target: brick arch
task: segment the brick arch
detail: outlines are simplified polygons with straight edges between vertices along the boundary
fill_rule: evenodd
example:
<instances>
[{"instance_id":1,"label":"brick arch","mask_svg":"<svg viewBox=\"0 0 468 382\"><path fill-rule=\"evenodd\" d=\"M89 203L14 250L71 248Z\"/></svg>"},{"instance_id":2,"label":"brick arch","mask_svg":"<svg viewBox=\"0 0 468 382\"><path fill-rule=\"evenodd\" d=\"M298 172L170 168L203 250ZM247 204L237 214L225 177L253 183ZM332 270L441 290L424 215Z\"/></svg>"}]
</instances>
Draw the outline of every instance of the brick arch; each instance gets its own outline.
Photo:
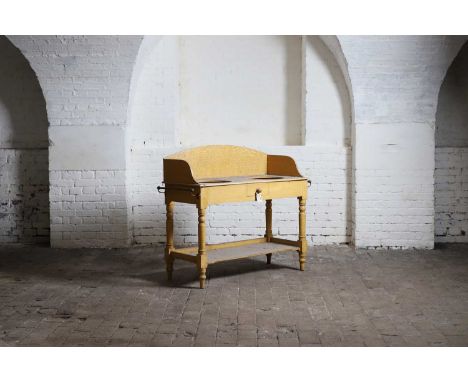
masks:
<instances>
[{"instance_id":1,"label":"brick arch","mask_svg":"<svg viewBox=\"0 0 468 382\"><path fill-rule=\"evenodd\" d=\"M435 185L434 198L435 214L434 218L435 226L435 242L468 242L468 216L462 202L468 198L468 193L464 187L468 161L468 114L466 106L468 99L468 45L466 41L451 63L447 71L439 91L435 124L435 170L434 181Z\"/></svg>"},{"instance_id":2,"label":"brick arch","mask_svg":"<svg viewBox=\"0 0 468 382\"><path fill-rule=\"evenodd\" d=\"M6 37L0 35L0 168L0 198L1 202L0 221L0 243L8 242L19 243L49 243L50 232L49 209L48 148L48 119L44 95L36 74L30 63L20 50Z\"/></svg>"},{"instance_id":3,"label":"brick arch","mask_svg":"<svg viewBox=\"0 0 468 382\"><path fill-rule=\"evenodd\" d=\"M341 70L343 76L347 85L348 94L351 105L351 118L353 124L354 118L354 106L353 87L351 78L349 72L348 63L340 41L339 36L332 36L319 36L322 41L328 48L333 55Z\"/></svg>"},{"instance_id":4,"label":"brick arch","mask_svg":"<svg viewBox=\"0 0 468 382\"><path fill-rule=\"evenodd\" d=\"M105 78L102 73L98 73L99 69L110 71L109 78L114 71L116 79L120 76L119 89L110 90L107 102L111 103L115 99L121 99L124 107L118 118L106 118L111 120L110 124L125 125L128 101L130 97L130 85L131 79L135 72L134 68L139 50L143 43L149 36L136 36L6 36L28 61L38 80L43 90L46 103L46 108L50 117L50 125L73 125L71 117L59 114L62 109L61 98L66 99L72 106L74 98L83 97L83 94L69 94L73 91L78 92L88 90L85 84L82 88L78 85L73 86L70 82L73 78L78 78L83 74L86 78L87 70L91 71L90 77ZM73 70L79 64L88 64L81 73ZM87 55L103 58L94 62L86 59ZM58 84L63 85L63 93L56 89ZM103 110L103 118L108 117ZM113 71L112 67L118 69Z\"/></svg>"},{"instance_id":5,"label":"brick arch","mask_svg":"<svg viewBox=\"0 0 468 382\"><path fill-rule=\"evenodd\" d=\"M35 76L39 87L40 87L42 94L47 117L47 127L49 127L50 123L48 115L50 111L46 96L47 85L45 84L44 77L41 72L40 68L40 64L33 54L32 54L34 43L32 36L4 36L10 43L21 55L28 63L28 64Z\"/></svg>"},{"instance_id":6,"label":"brick arch","mask_svg":"<svg viewBox=\"0 0 468 382\"><path fill-rule=\"evenodd\" d=\"M129 215L129 235L131 244L147 244L161 242L165 240L162 234L164 230L163 213L161 199L154 193L155 187L162 181L158 176L161 171L162 157L168 153L167 147L172 148L176 146L176 132L174 128L176 115L174 101L177 84L173 79L174 70L177 70L176 43L176 36L144 36L141 41L133 68L129 91L129 98L127 114L127 127L125 133L125 143L127 178L127 196Z\"/></svg>"},{"instance_id":7,"label":"brick arch","mask_svg":"<svg viewBox=\"0 0 468 382\"><path fill-rule=\"evenodd\" d=\"M340 230L346 232L339 243L351 243L353 239L354 228L353 187L353 177L354 155L353 145L354 119L354 100L351 79L349 75L347 58L344 53L338 36L306 36L304 51L306 66L306 88L317 89L317 86L328 86L325 84L316 86L314 78L318 76L330 77L333 82L333 89L329 89L339 94L339 102L334 104L321 104L323 96L313 97L311 90L306 93L305 105L306 111L312 107L310 115L306 117L305 130L306 144L318 144L309 155L320 155L326 158L325 163L318 163L318 167L327 168L325 172L336 179L336 185L334 184L327 193L326 197L330 202L328 210L322 212L321 199L315 200L313 195L310 211L315 209L319 214L330 214L342 216L340 220L334 221L331 225L334 229L328 229L326 222L324 226L324 233ZM315 191L320 191L328 181L326 176L316 175L311 171L311 178L316 180L312 186L312 196ZM338 106L340 110L340 118L327 121L327 115ZM316 52L310 57L312 62L311 67L308 62L309 58L308 52L311 48ZM320 65L326 64L318 73L312 66ZM337 125L341 125L342 133L337 130ZM308 77L311 77L313 82L309 84ZM312 72L310 76L308 70L309 66ZM318 101L319 106L313 106ZM336 137L342 137L338 141ZM322 112L325 118L321 117Z\"/></svg>"},{"instance_id":8,"label":"brick arch","mask_svg":"<svg viewBox=\"0 0 468 382\"><path fill-rule=\"evenodd\" d=\"M140 44L133 68L129 89L129 97L127 113L127 122L126 139L127 153L133 147L151 147L174 146L176 142L176 132L174 128L175 109L170 110L169 102L174 102L176 97L174 92L177 87L176 79L173 72L178 69L178 59L176 51L176 36L144 36ZM171 77L172 82L164 78Z\"/></svg>"},{"instance_id":9,"label":"brick arch","mask_svg":"<svg viewBox=\"0 0 468 382\"><path fill-rule=\"evenodd\" d=\"M434 170L434 127L438 90L448 67L461 44L460 37L434 36L340 36L339 40L348 64L349 74L353 89L354 113L353 175L354 229L354 241L356 246L366 248L372 247L397 248L433 248L434 240L433 174Z\"/></svg>"},{"instance_id":10,"label":"brick arch","mask_svg":"<svg viewBox=\"0 0 468 382\"><path fill-rule=\"evenodd\" d=\"M467 146L468 137L464 139L463 144L457 142L460 138L458 131L449 132L442 130L448 126L438 126L437 121L441 119L453 117L458 112L463 111L467 108L460 108L460 105L457 105L457 99L449 99L454 97L459 98L465 94L453 94L456 92L467 92L465 71L468 63L468 42L465 42L451 61L449 66L442 81L437 95L436 128L436 146ZM443 110L449 107L460 109L458 110Z\"/></svg>"},{"instance_id":11,"label":"brick arch","mask_svg":"<svg viewBox=\"0 0 468 382\"><path fill-rule=\"evenodd\" d=\"M446 55L445 64L442 69L441 75L438 78L438 82L436 86L436 94L435 92L436 104L435 102L436 107L434 113L434 118L436 118L437 108L438 107L440 91L450 69L462 50L466 50L468 45L468 37L464 36L446 36L446 44L444 44L446 50L445 55Z\"/></svg>"},{"instance_id":12,"label":"brick arch","mask_svg":"<svg viewBox=\"0 0 468 382\"><path fill-rule=\"evenodd\" d=\"M132 71L142 36L9 36L10 40L28 59L43 89L49 121L49 169L50 189L51 245L55 247L119 247L128 245L128 225L127 220L125 160L125 133L129 92ZM85 188L91 194L83 194ZM108 192L100 194L105 188Z\"/></svg>"}]
</instances>

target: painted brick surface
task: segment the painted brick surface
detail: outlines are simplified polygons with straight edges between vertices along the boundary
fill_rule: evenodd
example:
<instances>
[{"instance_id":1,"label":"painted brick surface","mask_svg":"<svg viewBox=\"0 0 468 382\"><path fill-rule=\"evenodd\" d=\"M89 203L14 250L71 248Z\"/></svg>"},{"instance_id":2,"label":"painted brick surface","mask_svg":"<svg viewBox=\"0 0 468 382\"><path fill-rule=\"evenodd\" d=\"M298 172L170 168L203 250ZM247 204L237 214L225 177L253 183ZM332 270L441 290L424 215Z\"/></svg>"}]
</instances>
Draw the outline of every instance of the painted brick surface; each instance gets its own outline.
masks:
<instances>
[{"instance_id":1,"label":"painted brick surface","mask_svg":"<svg viewBox=\"0 0 468 382\"><path fill-rule=\"evenodd\" d=\"M125 189L125 171L50 171L50 182L51 245L55 247L123 247L128 245L127 214L127 207Z\"/></svg>"},{"instance_id":2,"label":"painted brick surface","mask_svg":"<svg viewBox=\"0 0 468 382\"><path fill-rule=\"evenodd\" d=\"M468 110L466 106L468 99L468 44L465 44L458 54L449 69L440 90L436 117L435 186L435 242L468 242L467 234L468 226Z\"/></svg>"},{"instance_id":3,"label":"painted brick surface","mask_svg":"<svg viewBox=\"0 0 468 382\"><path fill-rule=\"evenodd\" d=\"M355 208L354 214L355 224L355 245L359 247L429 248L433 246L434 235L433 210L434 133L433 126L426 124L400 123L391 125L363 124L356 127L359 138L356 143L354 179L355 192L354 196Z\"/></svg>"},{"instance_id":4,"label":"painted brick surface","mask_svg":"<svg viewBox=\"0 0 468 382\"><path fill-rule=\"evenodd\" d=\"M17 48L5 36L0 36L0 243L49 243L48 174L48 154L47 117L44 98L38 81L27 60Z\"/></svg>"},{"instance_id":5,"label":"painted brick surface","mask_svg":"<svg viewBox=\"0 0 468 382\"><path fill-rule=\"evenodd\" d=\"M438 93L447 69L466 38L437 36L340 36L339 39L348 64L349 75L352 85L355 124L353 145L354 151L353 173L354 203L353 217L355 245L359 247L394 248L432 248L434 244L434 205L433 201L434 167L434 128Z\"/></svg>"},{"instance_id":6,"label":"painted brick surface","mask_svg":"<svg viewBox=\"0 0 468 382\"><path fill-rule=\"evenodd\" d=\"M46 99L50 126L67 126L125 125L130 81L133 65L141 40L141 36L9 36L10 40L20 49L30 62L38 78Z\"/></svg>"},{"instance_id":7,"label":"painted brick surface","mask_svg":"<svg viewBox=\"0 0 468 382\"><path fill-rule=\"evenodd\" d=\"M143 36L9 36L10 41L19 48L30 63L38 78L46 101L49 125L50 159L50 183L51 245L57 247L99 246L116 247L127 245L128 231L125 177L125 131L131 78L136 56Z\"/></svg>"},{"instance_id":8,"label":"painted brick surface","mask_svg":"<svg viewBox=\"0 0 468 382\"><path fill-rule=\"evenodd\" d=\"M436 147L468 147L468 109L466 106L468 103L468 44L464 44L451 65L444 80L439 93L436 118L436 131L435 133Z\"/></svg>"},{"instance_id":9,"label":"painted brick surface","mask_svg":"<svg viewBox=\"0 0 468 382\"><path fill-rule=\"evenodd\" d=\"M47 149L30 149L26 150L16 149L0 149L0 243L49 243L49 209L48 190Z\"/></svg>"},{"instance_id":10,"label":"painted brick surface","mask_svg":"<svg viewBox=\"0 0 468 382\"><path fill-rule=\"evenodd\" d=\"M464 147L443 148L436 148L435 191L435 238L436 242L468 242L468 148Z\"/></svg>"},{"instance_id":11,"label":"painted brick surface","mask_svg":"<svg viewBox=\"0 0 468 382\"><path fill-rule=\"evenodd\" d=\"M348 63L348 68L352 84L356 123L382 123L387 124L403 122L422 122L434 120L438 93L448 67L466 39L464 36L338 36Z\"/></svg>"}]
</instances>

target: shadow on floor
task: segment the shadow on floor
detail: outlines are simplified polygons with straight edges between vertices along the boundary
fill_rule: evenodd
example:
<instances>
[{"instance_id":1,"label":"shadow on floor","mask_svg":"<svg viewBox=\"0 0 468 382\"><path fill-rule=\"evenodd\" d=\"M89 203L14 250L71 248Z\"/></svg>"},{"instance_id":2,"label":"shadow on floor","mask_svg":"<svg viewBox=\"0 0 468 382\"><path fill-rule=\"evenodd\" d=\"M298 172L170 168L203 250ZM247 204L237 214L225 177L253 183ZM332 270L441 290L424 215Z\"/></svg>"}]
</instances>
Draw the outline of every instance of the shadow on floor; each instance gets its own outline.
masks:
<instances>
[{"instance_id":1,"label":"shadow on floor","mask_svg":"<svg viewBox=\"0 0 468 382\"><path fill-rule=\"evenodd\" d=\"M189 288L198 288L198 273L195 265L181 260L176 260L174 266L173 280L168 283L163 256L163 250L159 248L121 249L55 249L40 247L17 246L19 247L4 247L0 252L0 273L3 278L11 278L18 282L34 279L40 279L59 280L91 287L104 284L126 286L151 286ZM266 265L266 259L262 256L247 259L235 260L224 263L210 265L207 274L208 282L212 279L229 277L275 269L282 269L299 270L284 262L285 256L292 258L294 254L288 255L282 254L273 256L271 265ZM274 263L277 259L281 259L280 263Z\"/></svg>"}]
</instances>

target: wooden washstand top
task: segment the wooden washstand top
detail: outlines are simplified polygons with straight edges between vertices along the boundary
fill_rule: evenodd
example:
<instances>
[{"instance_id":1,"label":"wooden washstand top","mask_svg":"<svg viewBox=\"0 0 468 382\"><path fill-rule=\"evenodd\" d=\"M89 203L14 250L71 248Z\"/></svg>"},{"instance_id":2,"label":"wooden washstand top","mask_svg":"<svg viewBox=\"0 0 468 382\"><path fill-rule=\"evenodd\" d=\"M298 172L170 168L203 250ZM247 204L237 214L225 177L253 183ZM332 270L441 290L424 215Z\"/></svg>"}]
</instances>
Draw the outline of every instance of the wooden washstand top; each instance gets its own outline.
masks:
<instances>
[{"instance_id":1,"label":"wooden washstand top","mask_svg":"<svg viewBox=\"0 0 468 382\"><path fill-rule=\"evenodd\" d=\"M308 181L300 174L294 161L291 157L279 155L272 155L244 147L225 145L210 145L187 150L166 157L163 162L164 170L164 182L169 190L172 186L201 187L213 187L246 184L279 182Z\"/></svg>"}]
</instances>

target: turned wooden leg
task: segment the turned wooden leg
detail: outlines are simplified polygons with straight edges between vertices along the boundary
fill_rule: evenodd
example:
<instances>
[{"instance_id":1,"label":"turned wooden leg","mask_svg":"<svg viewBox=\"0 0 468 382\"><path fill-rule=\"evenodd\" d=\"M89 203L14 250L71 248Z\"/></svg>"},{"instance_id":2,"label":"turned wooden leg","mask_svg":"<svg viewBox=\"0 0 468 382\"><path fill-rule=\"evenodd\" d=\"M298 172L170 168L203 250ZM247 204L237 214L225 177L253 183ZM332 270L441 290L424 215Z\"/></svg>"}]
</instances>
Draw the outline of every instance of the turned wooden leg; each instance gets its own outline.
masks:
<instances>
[{"instance_id":1,"label":"turned wooden leg","mask_svg":"<svg viewBox=\"0 0 468 382\"><path fill-rule=\"evenodd\" d=\"M200 289L204 289L205 288L206 278L206 268L200 268L199 271L199 279Z\"/></svg>"},{"instance_id":2,"label":"turned wooden leg","mask_svg":"<svg viewBox=\"0 0 468 382\"><path fill-rule=\"evenodd\" d=\"M266 200L265 216L266 222L266 227L265 236L267 240L267 242L270 242L272 237L272 200L270 199L271 200ZM271 264L271 258L272 254L266 254L267 260L267 264Z\"/></svg>"},{"instance_id":3,"label":"turned wooden leg","mask_svg":"<svg viewBox=\"0 0 468 382\"><path fill-rule=\"evenodd\" d=\"M165 257L167 276L169 281L171 281L172 277L174 258L170 254L174 248L173 237L174 232L173 229L173 216L174 202L170 201L166 201L166 240Z\"/></svg>"},{"instance_id":4,"label":"turned wooden leg","mask_svg":"<svg viewBox=\"0 0 468 382\"><path fill-rule=\"evenodd\" d=\"M205 288L206 273L207 265L206 242L205 243L206 238L205 217L205 209L200 206L196 206L198 207L198 264L199 274L200 288L203 289Z\"/></svg>"},{"instance_id":5,"label":"turned wooden leg","mask_svg":"<svg viewBox=\"0 0 468 382\"><path fill-rule=\"evenodd\" d=\"M305 266L307 250L306 229L306 199L299 197L299 242L300 247L299 251L299 258L300 270L304 272Z\"/></svg>"},{"instance_id":6,"label":"turned wooden leg","mask_svg":"<svg viewBox=\"0 0 468 382\"><path fill-rule=\"evenodd\" d=\"M266 226L265 237L266 237L268 242L270 241L273 235L272 234L272 200L266 200L265 217L266 222Z\"/></svg>"}]
</instances>

